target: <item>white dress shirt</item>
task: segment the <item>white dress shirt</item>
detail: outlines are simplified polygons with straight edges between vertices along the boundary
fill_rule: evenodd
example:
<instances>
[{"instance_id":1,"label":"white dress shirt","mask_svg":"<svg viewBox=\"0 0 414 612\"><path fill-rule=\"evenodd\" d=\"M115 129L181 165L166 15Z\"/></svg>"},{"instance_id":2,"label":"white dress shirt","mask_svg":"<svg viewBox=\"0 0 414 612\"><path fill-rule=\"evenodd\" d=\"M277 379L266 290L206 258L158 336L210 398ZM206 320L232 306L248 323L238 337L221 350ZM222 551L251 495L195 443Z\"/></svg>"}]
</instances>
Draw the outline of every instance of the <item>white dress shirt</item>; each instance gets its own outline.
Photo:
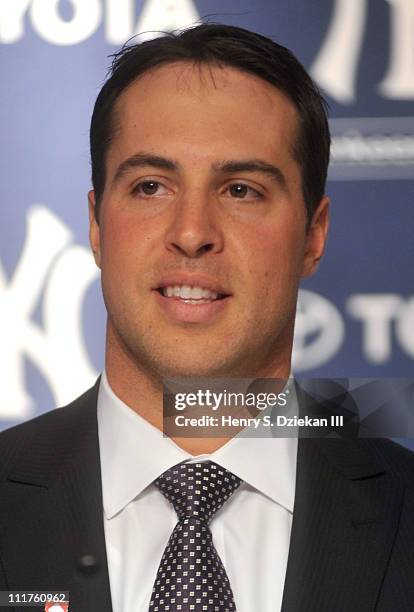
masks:
<instances>
[{"instance_id":1,"label":"white dress shirt","mask_svg":"<svg viewBox=\"0 0 414 612\"><path fill-rule=\"evenodd\" d=\"M148 612L151 594L160 561L169 538L177 522L176 511L152 482L165 471L180 462L188 460L211 460L238 476L244 482L212 519L210 526L215 546L227 572L234 596L237 612L277 612L281 607L290 539L295 489L297 446L297 438L272 438L268 427L261 432L262 437L235 437L213 453L195 457L182 449L116 397L103 373L98 395L98 425L102 478L105 536L113 612Z\"/></svg>"}]
</instances>

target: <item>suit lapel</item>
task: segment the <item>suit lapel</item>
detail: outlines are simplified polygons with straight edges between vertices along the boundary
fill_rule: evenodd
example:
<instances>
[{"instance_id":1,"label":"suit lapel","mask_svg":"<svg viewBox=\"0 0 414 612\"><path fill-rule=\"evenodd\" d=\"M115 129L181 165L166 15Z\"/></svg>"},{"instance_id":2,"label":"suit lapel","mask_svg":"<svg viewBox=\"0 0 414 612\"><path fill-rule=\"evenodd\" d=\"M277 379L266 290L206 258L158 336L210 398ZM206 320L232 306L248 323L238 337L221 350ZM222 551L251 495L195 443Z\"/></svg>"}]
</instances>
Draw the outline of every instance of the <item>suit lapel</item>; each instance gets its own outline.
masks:
<instances>
[{"instance_id":1,"label":"suit lapel","mask_svg":"<svg viewBox=\"0 0 414 612\"><path fill-rule=\"evenodd\" d=\"M342 611L367 612L374 610L391 551L397 528L403 495L403 487L397 479L386 472L375 449L376 441L365 439L303 439L299 439L296 490L289 556L285 584L282 612L297 612L301 610L320 612Z\"/></svg>"},{"instance_id":2,"label":"suit lapel","mask_svg":"<svg viewBox=\"0 0 414 612\"><path fill-rule=\"evenodd\" d=\"M69 591L71 609L81 612L96 610L112 612L103 525L101 480L96 412L98 382L94 388L73 403L70 408L61 409L38 419L38 424L31 425L29 438L25 440L25 447L3 486L5 490L4 503L0 504L0 537L2 541L1 554L9 590L48 589Z\"/></svg>"}]
</instances>

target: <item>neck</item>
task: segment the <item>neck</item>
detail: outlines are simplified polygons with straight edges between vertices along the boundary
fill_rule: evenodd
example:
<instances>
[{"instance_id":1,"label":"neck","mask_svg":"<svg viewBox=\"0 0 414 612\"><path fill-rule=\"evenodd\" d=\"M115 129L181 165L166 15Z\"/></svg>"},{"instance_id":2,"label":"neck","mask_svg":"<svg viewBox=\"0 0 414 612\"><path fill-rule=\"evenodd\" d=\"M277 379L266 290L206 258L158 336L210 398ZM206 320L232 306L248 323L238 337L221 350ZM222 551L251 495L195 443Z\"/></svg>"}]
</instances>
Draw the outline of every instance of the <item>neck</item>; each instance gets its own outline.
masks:
<instances>
[{"instance_id":1,"label":"neck","mask_svg":"<svg viewBox=\"0 0 414 612\"><path fill-rule=\"evenodd\" d=\"M111 388L115 395L129 407L155 427L163 432L163 386L162 377L141 364L137 364L136 359L123 344L109 324L107 328L106 357L105 371ZM224 445L237 433L237 429L232 428L232 434L227 436L195 438L189 437L171 436L172 440L185 451L193 455L210 454ZM290 349L287 355L251 374L248 378L271 378L287 380L290 373Z\"/></svg>"}]
</instances>

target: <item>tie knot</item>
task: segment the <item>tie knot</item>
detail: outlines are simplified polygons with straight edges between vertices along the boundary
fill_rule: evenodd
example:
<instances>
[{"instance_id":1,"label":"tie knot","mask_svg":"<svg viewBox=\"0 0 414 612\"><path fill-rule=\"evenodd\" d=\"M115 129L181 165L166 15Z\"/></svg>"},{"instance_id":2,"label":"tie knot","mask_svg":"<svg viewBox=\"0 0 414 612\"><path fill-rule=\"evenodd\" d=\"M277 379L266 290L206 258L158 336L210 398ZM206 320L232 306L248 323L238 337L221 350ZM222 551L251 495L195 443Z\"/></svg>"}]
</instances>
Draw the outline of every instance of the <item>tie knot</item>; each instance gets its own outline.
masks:
<instances>
[{"instance_id":1,"label":"tie knot","mask_svg":"<svg viewBox=\"0 0 414 612\"><path fill-rule=\"evenodd\" d=\"M168 500L172 503L178 516L179 520L192 517L209 523L214 515L230 497L242 482L239 478L215 463L209 461L198 463L181 463L164 472L154 483Z\"/></svg>"}]
</instances>

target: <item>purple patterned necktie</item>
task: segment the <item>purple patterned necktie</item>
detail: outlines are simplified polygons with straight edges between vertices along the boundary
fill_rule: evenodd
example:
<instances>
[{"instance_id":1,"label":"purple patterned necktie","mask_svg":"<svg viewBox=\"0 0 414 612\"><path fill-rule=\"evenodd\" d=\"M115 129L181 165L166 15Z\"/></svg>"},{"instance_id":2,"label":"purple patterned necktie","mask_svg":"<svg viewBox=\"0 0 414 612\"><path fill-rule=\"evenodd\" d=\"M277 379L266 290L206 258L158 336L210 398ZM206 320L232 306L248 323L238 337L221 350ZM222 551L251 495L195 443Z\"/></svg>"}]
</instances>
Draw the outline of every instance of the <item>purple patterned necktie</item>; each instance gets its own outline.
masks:
<instances>
[{"instance_id":1,"label":"purple patterned necktie","mask_svg":"<svg viewBox=\"0 0 414 612\"><path fill-rule=\"evenodd\" d=\"M153 589L149 608L149 612L228 612L236 610L233 596L228 577L212 541L212 534L208 525L214 515L230 497L242 482L238 477L213 462L208 461L200 463L181 463L163 473L154 483L168 500L173 504L179 520L170 537L160 563Z\"/></svg>"}]
</instances>

